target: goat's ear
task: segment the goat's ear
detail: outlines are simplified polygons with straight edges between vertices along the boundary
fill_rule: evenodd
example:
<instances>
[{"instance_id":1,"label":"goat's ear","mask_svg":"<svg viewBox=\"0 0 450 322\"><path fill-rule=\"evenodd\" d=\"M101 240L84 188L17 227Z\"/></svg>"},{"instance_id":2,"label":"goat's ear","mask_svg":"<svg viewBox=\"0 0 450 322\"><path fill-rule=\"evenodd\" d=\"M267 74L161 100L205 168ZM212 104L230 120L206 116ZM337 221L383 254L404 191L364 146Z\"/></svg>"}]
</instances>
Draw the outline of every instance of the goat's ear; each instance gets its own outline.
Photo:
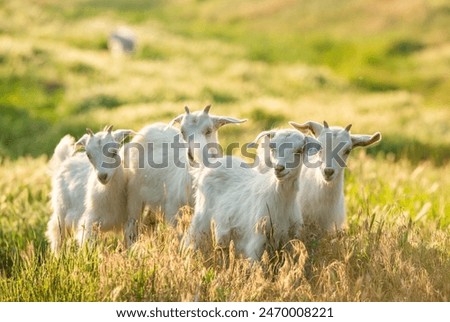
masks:
<instances>
[{"instance_id":1,"label":"goat's ear","mask_svg":"<svg viewBox=\"0 0 450 322\"><path fill-rule=\"evenodd\" d=\"M352 144L353 149L355 147L364 147L369 146L380 141L382 138L381 132L377 132L371 136L369 135L351 135Z\"/></svg>"},{"instance_id":2,"label":"goat's ear","mask_svg":"<svg viewBox=\"0 0 450 322\"><path fill-rule=\"evenodd\" d=\"M120 143L122 142L131 135L136 135L136 132L130 129L120 129L115 131L114 132L113 130L112 135L115 141Z\"/></svg>"},{"instance_id":3,"label":"goat's ear","mask_svg":"<svg viewBox=\"0 0 450 322\"><path fill-rule=\"evenodd\" d=\"M236 124L243 123L247 121L247 119L237 119L232 117L218 116L212 116L211 118L213 122L215 128L219 128L227 124Z\"/></svg>"},{"instance_id":4,"label":"goat's ear","mask_svg":"<svg viewBox=\"0 0 450 322\"><path fill-rule=\"evenodd\" d=\"M270 140L275 135L275 131L264 131L260 133L259 133L255 140L248 145L249 148L254 148L258 146L258 143L260 139L267 136Z\"/></svg>"},{"instance_id":5,"label":"goat's ear","mask_svg":"<svg viewBox=\"0 0 450 322\"><path fill-rule=\"evenodd\" d=\"M80 149L85 147L87 143L88 137L89 139L90 134L84 134L74 145L74 150L77 151Z\"/></svg>"},{"instance_id":6,"label":"goat's ear","mask_svg":"<svg viewBox=\"0 0 450 322\"><path fill-rule=\"evenodd\" d=\"M310 131L315 137L318 137L322 131L324 127L323 125L317 122L312 121L308 121L308 122L301 124L294 122L289 122L290 125L301 132L305 134L306 134Z\"/></svg>"},{"instance_id":7,"label":"goat's ear","mask_svg":"<svg viewBox=\"0 0 450 322\"><path fill-rule=\"evenodd\" d=\"M170 127L174 125L176 123L180 124L185 114L180 114L169 122L168 127Z\"/></svg>"}]
</instances>

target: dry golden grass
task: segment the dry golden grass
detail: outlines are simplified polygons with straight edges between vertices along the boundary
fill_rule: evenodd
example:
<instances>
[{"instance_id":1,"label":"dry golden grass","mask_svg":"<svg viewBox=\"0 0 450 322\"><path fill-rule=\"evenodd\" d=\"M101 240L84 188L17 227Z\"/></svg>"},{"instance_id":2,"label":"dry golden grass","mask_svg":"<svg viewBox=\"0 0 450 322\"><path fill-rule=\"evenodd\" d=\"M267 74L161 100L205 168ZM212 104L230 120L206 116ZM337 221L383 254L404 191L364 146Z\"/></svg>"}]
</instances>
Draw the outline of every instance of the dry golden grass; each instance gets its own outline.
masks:
<instances>
[{"instance_id":1,"label":"dry golden grass","mask_svg":"<svg viewBox=\"0 0 450 322\"><path fill-rule=\"evenodd\" d=\"M301 240L294 241L289 250L265 254L261 262L252 264L247 260L233 254L232 248L204 253L183 249L181 236L189 223L191 213L187 208L182 223L177 229L160 223L144 232L132 250L124 250L121 236L105 235L93 249L78 250L73 242L68 243L64 252L58 259L51 255L44 237L45 226L50 214L48 203L49 180L45 173L45 159L3 162L0 172L0 187L4 192L0 200L1 218L1 249L0 300L5 301L427 301L448 301L450 297L450 235L448 229L448 196L444 194L450 184L448 178L436 181L448 167L438 168L428 163L413 166L407 162L377 161L362 154L355 155L347 175L347 188L348 229L336 234L319 232L313 227L305 227Z\"/></svg>"},{"instance_id":2,"label":"dry golden grass","mask_svg":"<svg viewBox=\"0 0 450 322\"><path fill-rule=\"evenodd\" d=\"M450 179L449 150L450 142L448 96L448 6L444 0L422 1L347 1L343 2L274 0L254 1L129 1L124 8L123 1L0 0L0 157L0 183L0 301L427 301L450 301ZM220 134L221 143L249 142L261 131L273 127L287 127L287 121L325 120L334 125L353 123L353 133L383 132L383 142L366 152L353 152L346 178L347 229L337 234L327 234L305 226L301 240L293 242L291 249L265 255L262 261L254 264L235 256L231 250L216 250L204 254L182 249L180 237L188 224L191 213L187 211L184 225L176 229L161 223L144 235L130 251L124 250L120 236L105 236L95 248L79 250L71 241L59 259L51 255L44 234L51 211L49 203L50 180L46 173L47 156L63 134L81 135L86 127L101 128L106 124L135 129L156 121L167 121L181 112L185 104L196 110L209 103L213 104L212 113L248 118L248 122L238 127L223 127ZM137 52L131 57L112 57L105 46L109 31L122 24L130 25L139 40Z\"/></svg>"},{"instance_id":3,"label":"dry golden grass","mask_svg":"<svg viewBox=\"0 0 450 322\"><path fill-rule=\"evenodd\" d=\"M99 267L103 282L100 291L106 299L116 299L160 301L353 301L447 301L450 291L447 281L449 269L448 254L420 245L405 245L401 238L408 229L410 240L420 239L419 235L407 223L370 229L369 218L363 224L365 228L353 235L345 232L335 236L327 235L319 236L306 230L303 241L295 241L292 252L278 254L277 258L271 258L266 254L260 263L252 264L245 259L235 258L231 247L230 252L218 250L203 256L189 251L181 252L177 236L172 229L161 228L152 237L144 237L132 253L135 257L125 253L109 255ZM448 237L441 233L431 239L431 243L448 244ZM142 294L136 293L136 284L141 284ZM146 267L143 271L136 272L136 267ZM223 257L227 257L225 266ZM114 294L108 294L112 288Z\"/></svg>"}]
</instances>

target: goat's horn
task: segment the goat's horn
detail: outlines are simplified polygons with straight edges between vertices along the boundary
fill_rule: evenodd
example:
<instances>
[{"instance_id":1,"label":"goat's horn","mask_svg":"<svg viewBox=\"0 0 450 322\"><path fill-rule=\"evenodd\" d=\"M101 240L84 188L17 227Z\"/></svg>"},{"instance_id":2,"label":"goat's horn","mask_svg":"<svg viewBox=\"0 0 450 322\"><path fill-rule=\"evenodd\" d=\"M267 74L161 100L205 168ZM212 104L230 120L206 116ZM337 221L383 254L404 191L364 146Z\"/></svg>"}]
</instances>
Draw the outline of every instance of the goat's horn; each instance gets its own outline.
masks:
<instances>
[{"instance_id":1,"label":"goat's horn","mask_svg":"<svg viewBox=\"0 0 450 322\"><path fill-rule=\"evenodd\" d=\"M329 128L329 125L328 124L324 119L323 123L325 128Z\"/></svg>"},{"instance_id":2,"label":"goat's horn","mask_svg":"<svg viewBox=\"0 0 450 322\"><path fill-rule=\"evenodd\" d=\"M208 114L210 110L211 106L212 105L208 105L204 108L203 113Z\"/></svg>"},{"instance_id":3,"label":"goat's horn","mask_svg":"<svg viewBox=\"0 0 450 322\"><path fill-rule=\"evenodd\" d=\"M106 132L111 133L113 126L114 125L110 125L106 127L105 126L105 131L108 131Z\"/></svg>"},{"instance_id":4,"label":"goat's horn","mask_svg":"<svg viewBox=\"0 0 450 322\"><path fill-rule=\"evenodd\" d=\"M186 114L190 114L189 107L187 106L185 106L185 109L184 107Z\"/></svg>"},{"instance_id":5,"label":"goat's horn","mask_svg":"<svg viewBox=\"0 0 450 322\"><path fill-rule=\"evenodd\" d=\"M86 128L87 135L88 133L90 136L94 136L94 135L93 131L89 128Z\"/></svg>"},{"instance_id":6,"label":"goat's horn","mask_svg":"<svg viewBox=\"0 0 450 322\"><path fill-rule=\"evenodd\" d=\"M349 132L352 126L352 124L349 124L345 129L345 131Z\"/></svg>"}]
</instances>

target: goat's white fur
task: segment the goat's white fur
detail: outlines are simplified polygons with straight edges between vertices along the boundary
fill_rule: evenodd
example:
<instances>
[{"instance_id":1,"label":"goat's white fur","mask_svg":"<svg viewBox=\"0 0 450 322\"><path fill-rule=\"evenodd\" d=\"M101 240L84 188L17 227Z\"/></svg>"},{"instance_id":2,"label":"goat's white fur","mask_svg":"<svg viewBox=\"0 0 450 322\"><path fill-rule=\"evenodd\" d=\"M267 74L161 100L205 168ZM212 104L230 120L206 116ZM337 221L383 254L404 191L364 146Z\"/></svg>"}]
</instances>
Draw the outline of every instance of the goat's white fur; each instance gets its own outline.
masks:
<instances>
[{"instance_id":1,"label":"goat's white fur","mask_svg":"<svg viewBox=\"0 0 450 322\"><path fill-rule=\"evenodd\" d=\"M52 182L53 186L52 193L52 203L54 211L48 225L47 236L50 241L52 251L58 252L67 233L77 231L77 239L79 244L90 238L95 225L101 231L117 230L124 227L127 220L126 197L126 178L119 154L121 142L134 131L128 130L119 130L112 132L111 126L102 131L95 134L90 131L74 144L72 138L67 136L62 139L55 150L51 163L54 168ZM72 146L85 148L86 153L78 153L70 157L74 150ZM104 162L114 162L116 166L112 167L105 166ZM107 151L103 151L106 145L109 147Z\"/></svg>"},{"instance_id":2,"label":"goat's white fur","mask_svg":"<svg viewBox=\"0 0 450 322\"><path fill-rule=\"evenodd\" d=\"M299 182L299 176L302 165L302 155L306 143L318 142L314 138L305 136L294 130L263 131L258 137L270 137L270 143L276 145L272 151L271 156L275 168L262 173L253 168L242 166L245 162L238 158L230 156L218 159L220 166L216 168L203 168L194 171L196 184L195 212L187 239L187 244L191 244L195 247L209 246L211 242L211 230L214 226L215 240L220 247L228 247L230 240L234 241L236 251L253 260L259 260L267 243L273 243L273 247L280 247L292 239L299 237L300 229L303 221L300 209L296 199ZM283 143L291 143L284 147L284 156L280 151ZM295 162L289 168L289 162Z\"/></svg>"},{"instance_id":3,"label":"goat's white fur","mask_svg":"<svg viewBox=\"0 0 450 322\"><path fill-rule=\"evenodd\" d=\"M178 122L180 126L180 132L184 141L188 143L190 158L199 160L201 163L208 152L210 157L218 157L222 155L219 147L218 134L218 129L227 124L239 124L247 121L243 118L242 120L231 117L221 116L217 116L209 114L211 106L210 104L203 109L203 111L191 112L187 106L185 108L185 113L179 115L169 123L169 127L171 127Z\"/></svg>"},{"instance_id":4,"label":"goat's white fur","mask_svg":"<svg viewBox=\"0 0 450 322\"><path fill-rule=\"evenodd\" d=\"M128 210L130 217L134 222L134 234L137 234L137 224L144 208L148 209L151 216L159 212L163 213L166 220L172 224L176 223L179 209L184 206L193 206L193 195L192 180L189 170L191 161L203 159L203 154L198 152L208 145L218 144L217 130L223 125L231 123L241 123L245 121L229 117L209 115L210 106L206 106L202 111L190 112L189 108L185 106L185 113L174 118L168 125L159 123L144 127L135 137L131 143L126 159L129 159ZM166 160L167 166L156 167L148 163L151 156L154 164L161 164ZM177 151L170 145L174 143L187 145ZM175 124L180 124L180 130L174 127ZM194 144L198 144L200 148L194 148Z\"/></svg>"},{"instance_id":5,"label":"goat's white fur","mask_svg":"<svg viewBox=\"0 0 450 322\"><path fill-rule=\"evenodd\" d=\"M326 230L343 229L346 217L344 191L344 171L349 154L352 149L359 146L364 147L375 143L381 140L381 134L378 132L372 135L355 135L350 133L351 124L345 128L339 127L329 127L325 121L323 125L316 122L310 121L303 124L299 124L294 122L289 122L293 127L304 133L311 132L320 142L322 146L321 152L311 158L309 163L320 165L315 167L305 166L301 169L300 178L302 184L299 189L298 200L305 222L309 222L317 224L321 228ZM343 147L337 151L337 156L341 158L344 163L339 164L336 160L331 158L331 153L327 164L327 153L337 148L340 143Z\"/></svg>"},{"instance_id":6,"label":"goat's white fur","mask_svg":"<svg viewBox=\"0 0 450 322\"><path fill-rule=\"evenodd\" d=\"M75 230L85 209L86 185L90 170L88 160L84 154L76 154L73 158L75 139L67 134L58 144L50 161L50 168L52 176L52 182L51 203L53 211L51 218L48 223L46 235L50 243L50 247L55 254L59 251L66 236L70 232Z\"/></svg>"},{"instance_id":7,"label":"goat's white fur","mask_svg":"<svg viewBox=\"0 0 450 322\"><path fill-rule=\"evenodd\" d=\"M177 213L180 207L192 204L191 195L191 178L187 169L188 163L187 148L179 148L179 167L175 163L174 149L170 147L174 142L180 145L184 143L178 130L163 123L157 123L148 126L139 131L129 146L129 151L125 151L127 163L129 158L128 205L128 211L131 216L137 222L144 208L148 208L152 215L159 212L164 213L166 220L171 223L175 222Z\"/></svg>"}]
</instances>

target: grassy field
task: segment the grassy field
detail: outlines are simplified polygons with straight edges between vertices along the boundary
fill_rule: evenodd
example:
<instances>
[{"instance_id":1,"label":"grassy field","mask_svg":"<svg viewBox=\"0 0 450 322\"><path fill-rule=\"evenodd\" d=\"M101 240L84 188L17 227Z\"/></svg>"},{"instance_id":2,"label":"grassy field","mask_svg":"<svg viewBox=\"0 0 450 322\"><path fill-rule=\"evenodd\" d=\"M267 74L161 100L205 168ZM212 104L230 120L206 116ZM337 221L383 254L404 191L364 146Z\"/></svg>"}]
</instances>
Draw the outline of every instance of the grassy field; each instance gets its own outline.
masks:
<instances>
[{"instance_id":1,"label":"grassy field","mask_svg":"<svg viewBox=\"0 0 450 322\"><path fill-rule=\"evenodd\" d=\"M444 0L415 1L303 1L281 0L240 1L234 0L113 1L0 0L0 301L408 301L450 301L450 105L450 5ZM347 229L339 234L324 234L307 227L291 253L280 253L278 258L264 258L260 264L251 266L246 260L230 256L228 265L222 265L227 250L204 254L181 250L179 237L185 227L173 228L161 222L154 231L145 233L131 251L124 251L121 236L105 236L105 241L92 250L78 250L70 243L59 258L51 256L44 233L51 211L49 203L50 181L46 171L46 163L55 145L64 134L81 135L86 127L100 129L106 124L135 129L156 121L167 121L182 112L185 104L196 110L213 103L212 113L249 118L248 122L238 127L224 127L219 135L223 143L250 142L259 131L274 127L288 127L287 121L325 120L334 125L353 123L352 133L382 132L384 140L376 147L352 153L346 175ZM137 33L138 48L132 57L113 57L108 53L106 38L118 25L128 25Z\"/></svg>"}]
</instances>

